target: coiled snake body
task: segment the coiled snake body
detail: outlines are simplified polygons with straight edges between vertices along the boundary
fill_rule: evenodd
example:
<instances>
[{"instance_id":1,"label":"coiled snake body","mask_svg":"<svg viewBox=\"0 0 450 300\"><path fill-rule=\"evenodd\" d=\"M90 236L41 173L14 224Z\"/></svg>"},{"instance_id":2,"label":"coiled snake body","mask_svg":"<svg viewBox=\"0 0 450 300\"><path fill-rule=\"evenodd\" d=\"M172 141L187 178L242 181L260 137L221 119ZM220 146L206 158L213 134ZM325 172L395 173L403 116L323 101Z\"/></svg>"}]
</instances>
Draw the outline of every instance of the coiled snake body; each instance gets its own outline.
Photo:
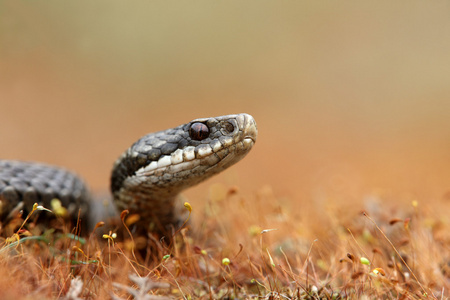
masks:
<instances>
[{"instance_id":1,"label":"coiled snake body","mask_svg":"<svg viewBox=\"0 0 450 300\"><path fill-rule=\"evenodd\" d=\"M248 113L210 118L197 119L174 128L146 135L141 138L122 154L114 164L111 177L111 190L114 202L119 211L127 209L130 213L140 215L137 225L147 230L151 224L163 228L179 222L180 216L176 209L176 199L181 191L198 183L222 171L242 159L250 150L256 141L257 129L255 120ZM70 218L75 221L80 217L83 222L89 220L94 202L82 180L71 172L60 168L32 162L0 160L0 218L3 223L7 222L21 211L25 215L32 210L33 204L37 203L51 209L53 199L58 199ZM39 218L51 218L50 213L42 212Z\"/></svg>"}]
</instances>

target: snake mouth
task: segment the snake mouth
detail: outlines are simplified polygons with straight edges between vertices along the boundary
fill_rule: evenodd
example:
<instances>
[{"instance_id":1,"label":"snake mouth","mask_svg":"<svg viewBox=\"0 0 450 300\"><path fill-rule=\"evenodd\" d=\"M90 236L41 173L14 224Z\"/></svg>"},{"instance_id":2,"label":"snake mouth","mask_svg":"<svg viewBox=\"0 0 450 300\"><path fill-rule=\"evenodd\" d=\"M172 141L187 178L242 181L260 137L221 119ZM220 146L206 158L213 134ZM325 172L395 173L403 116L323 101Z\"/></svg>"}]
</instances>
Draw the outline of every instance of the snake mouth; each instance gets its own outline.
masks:
<instances>
[{"instance_id":1,"label":"snake mouth","mask_svg":"<svg viewBox=\"0 0 450 300\"><path fill-rule=\"evenodd\" d=\"M256 139L254 137L250 136L246 136L245 138L244 136L244 141L248 143L249 142L253 143L253 145L256 141Z\"/></svg>"}]
</instances>

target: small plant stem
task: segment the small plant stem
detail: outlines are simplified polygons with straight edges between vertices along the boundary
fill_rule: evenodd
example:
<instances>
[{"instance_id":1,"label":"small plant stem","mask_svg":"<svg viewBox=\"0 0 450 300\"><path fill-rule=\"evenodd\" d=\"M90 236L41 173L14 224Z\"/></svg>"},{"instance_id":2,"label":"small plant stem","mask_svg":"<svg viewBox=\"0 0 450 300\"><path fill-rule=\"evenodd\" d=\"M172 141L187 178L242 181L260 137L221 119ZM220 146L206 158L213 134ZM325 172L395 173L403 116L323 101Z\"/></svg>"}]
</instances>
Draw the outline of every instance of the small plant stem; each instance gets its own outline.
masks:
<instances>
[{"instance_id":1,"label":"small plant stem","mask_svg":"<svg viewBox=\"0 0 450 300\"><path fill-rule=\"evenodd\" d=\"M396 248L390 240L372 218L367 215L366 212L363 212L364 216L369 219L388 242L400 259L404 264L415 279L417 283L418 283L422 290L426 295L429 294L425 289L412 270L400 254ZM430 294L434 297L432 298L435 298L433 294Z\"/></svg>"}]
</instances>

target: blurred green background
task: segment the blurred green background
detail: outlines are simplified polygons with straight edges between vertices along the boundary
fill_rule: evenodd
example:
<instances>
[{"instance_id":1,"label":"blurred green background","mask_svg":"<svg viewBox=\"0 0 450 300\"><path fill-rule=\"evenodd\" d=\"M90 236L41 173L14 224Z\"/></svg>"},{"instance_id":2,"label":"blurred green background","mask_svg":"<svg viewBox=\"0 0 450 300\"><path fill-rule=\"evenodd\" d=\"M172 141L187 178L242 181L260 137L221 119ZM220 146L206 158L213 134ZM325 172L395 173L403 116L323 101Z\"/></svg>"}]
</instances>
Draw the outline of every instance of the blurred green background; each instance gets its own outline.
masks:
<instances>
[{"instance_id":1,"label":"blurred green background","mask_svg":"<svg viewBox=\"0 0 450 300\"><path fill-rule=\"evenodd\" d=\"M247 194L269 185L278 196L304 203L321 200L359 201L365 194L376 192L393 195L397 199L442 200L450 183L450 3L446 1L379 1L373 2L345 1L7 1L1 0L0 8L0 158L44 161L77 170L95 190L107 190L111 163L135 140L146 133L173 127L195 118L243 112L252 114L258 123L259 135L255 148L244 161L211 181L237 185ZM191 197L206 198L205 186L189 191Z\"/></svg>"}]
</instances>

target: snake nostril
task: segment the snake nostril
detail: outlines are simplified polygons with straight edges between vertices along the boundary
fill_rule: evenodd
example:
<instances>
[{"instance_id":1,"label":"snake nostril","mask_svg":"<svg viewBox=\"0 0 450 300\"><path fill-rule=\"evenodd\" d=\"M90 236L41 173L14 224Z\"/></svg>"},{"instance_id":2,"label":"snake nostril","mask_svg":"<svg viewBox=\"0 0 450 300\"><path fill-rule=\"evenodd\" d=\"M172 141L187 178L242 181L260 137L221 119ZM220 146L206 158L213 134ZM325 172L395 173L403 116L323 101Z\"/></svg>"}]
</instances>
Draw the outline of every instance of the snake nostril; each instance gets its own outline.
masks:
<instances>
[{"instance_id":1,"label":"snake nostril","mask_svg":"<svg viewBox=\"0 0 450 300\"><path fill-rule=\"evenodd\" d=\"M224 128L227 133L231 133L233 132L235 128L234 125L229 122L227 122L224 127Z\"/></svg>"},{"instance_id":2,"label":"snake nostril","mask_svg":"<svg viewBox=\"0 0 450 300\"><path fill-rule=\"evenodd\" d=\"M189 134L192 139L200 141L206 139L209 135L209 129L205 124L197 122L192 124L189 130Z\"/></svg>"}]
</instances>

